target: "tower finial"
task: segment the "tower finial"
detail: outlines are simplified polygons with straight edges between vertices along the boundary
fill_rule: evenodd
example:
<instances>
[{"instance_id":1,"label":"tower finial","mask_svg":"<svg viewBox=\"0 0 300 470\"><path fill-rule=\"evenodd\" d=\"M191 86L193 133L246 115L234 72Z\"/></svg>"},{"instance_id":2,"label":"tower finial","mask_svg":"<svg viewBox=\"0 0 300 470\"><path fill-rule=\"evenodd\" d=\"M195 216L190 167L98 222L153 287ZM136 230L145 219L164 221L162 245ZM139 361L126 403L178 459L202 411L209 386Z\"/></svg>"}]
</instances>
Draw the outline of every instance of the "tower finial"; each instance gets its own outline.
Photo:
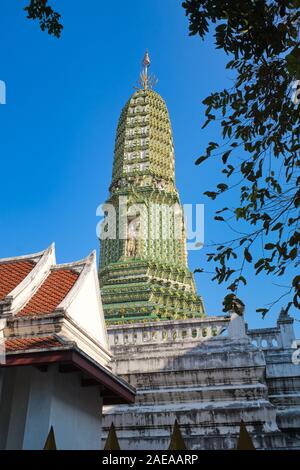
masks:
<instances>
[{"instance_id":1,"label":"tower finial","mask_svg":"<svg viewBox=\"0 0 300 470\"><path fill-rule=\"evenodd\" d=\"M155 76L151 76L148 72L148 68L149 68L151 63L148 51L148 49L147 48L142 62L143 67L142 71L140 75L139 84L145 90L149 88L153 88L153 87L157 82L157 80Z\"/></svg>"},{"instance_id":2,"label":"tower finial","mask_svg":"<svg viewBox=\"0 0 300 470\"><path fill-rule=\"evenodd\" d=\"M147 48L144 56L143 63L144 67L146 67L146 68L150 66L151 63L148 50Z\"/></svg>"}]
</instances>

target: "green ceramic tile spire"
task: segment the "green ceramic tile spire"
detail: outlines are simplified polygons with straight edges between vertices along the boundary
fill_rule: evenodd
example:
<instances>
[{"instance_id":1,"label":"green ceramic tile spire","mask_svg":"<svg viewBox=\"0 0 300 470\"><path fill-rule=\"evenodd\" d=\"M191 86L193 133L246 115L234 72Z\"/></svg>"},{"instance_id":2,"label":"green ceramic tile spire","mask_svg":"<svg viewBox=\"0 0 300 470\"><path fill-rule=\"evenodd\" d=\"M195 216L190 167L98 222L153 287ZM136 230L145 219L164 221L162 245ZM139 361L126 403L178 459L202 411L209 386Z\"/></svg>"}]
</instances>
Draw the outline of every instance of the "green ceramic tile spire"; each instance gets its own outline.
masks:
<instances>
[{"instance_id":1,"label":"green ceramic tile spire","mask_svg":"<svg viewBox=\"0 0 300 470\"><path fill-rule=\"evenodd\" d=\"M115 234L101 240L101 257L99 274L103 304L107 322L112 323L175 319L204 316L203 300L196 293L193 276L187 266L186 240L182 209L175 184L174 161L174 151L171 125L167 107L162 97L151 89L155 79L148 74L150 60L147 52L143 62L144 67L140 79L141 88L132 95L121 112L116 134L112 181L107 202L114 209L116 217ZM111 220L109 211L103 226L104 232L110 233ZM124 200L127 208L124 213Z\"/></svg>"}]
</instances>

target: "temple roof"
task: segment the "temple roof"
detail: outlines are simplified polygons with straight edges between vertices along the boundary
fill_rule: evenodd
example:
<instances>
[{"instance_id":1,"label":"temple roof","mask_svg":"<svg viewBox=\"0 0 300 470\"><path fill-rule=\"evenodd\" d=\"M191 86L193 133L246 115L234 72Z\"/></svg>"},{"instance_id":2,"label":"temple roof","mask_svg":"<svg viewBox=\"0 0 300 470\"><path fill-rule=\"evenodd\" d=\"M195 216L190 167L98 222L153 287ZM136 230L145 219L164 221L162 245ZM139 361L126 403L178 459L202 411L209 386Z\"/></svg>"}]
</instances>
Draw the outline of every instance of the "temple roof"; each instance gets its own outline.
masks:
<instances>
[{"instance_id":1,"label":"temple roof","mask_svg":"<svg viewBox=\"0 0 300 470\"><path fill-rule=\"evenodd\" d=\"M34 315L52 313L59 305L74 286L79 277L78 273L69 269L58 269L60 268L51 270L43 283L25 306L17 314L17 316Z\"/></svg>"},{"instance_id":2,"label":"temple roof","mask_svg":"<svg viewBox=\"0 0 300 470\"><path fill-rule=\"evenodd\" d=\"M32 270L36 264L32 261L28 260L19 261L7 262L0 263L0 300L2 300L22 282Z\"/></svg>"},{"instance_id":3,"label":"temple roof","mask_svg":"<svg viewBox=\"0 0 300 470\"><path fill-rule=\"evenodd\" d=\"M76 262L59 265L56 261L54 244L46 250L34 255L0 260L0 314L10 321L15 321L19 318L32 317L41 317L53 314L60 314L76 318L76 322L88 332L94 334L96 338L106 341L105 335L98 335L104 324L101 300L97 290L93 283L97 280L97 273L95 251L86 258ZM83 289L87 307L89 303L89 296L95 295L96 300L93 304L92 316L99 327L99 331L90 328L86 320L87 314L79 316L77 309L78 300L82 307L82 291ZM86 284L92 281L93 290L86 292Z\"/></svg>"},{"instance_id":4,"label":"temple roof","mask_svg":"<svg viewBox=\"0 0 300 470\"><path fill-rule=\"evenodd\" d=\"M0 259L0 302L5 300L8 296L14 295L14 291L21 285L22 286L25 279L30 277L30 273L34 272L34 269L41 260L45 254L47 250L32 254L28 255L9 258Z\"/></svg>"},{"instance_id":5,"label":"temple roof","mask_svg":"<svg viewBox=\"0 0 300 470\"><path fill-rule=\"evenodd\" d=\"M53 336L36 336L32 337L27 337L21 338L17 337L6 340L5 346L6 348L6 352L21 351L34 351L44 349L48 350L54 347L56 348L61 346L63 344L61 340Z\"/></svg>"},{"instance_id":6,"label":"temple roof","mask_svg":"<svg viewBox=\"0 0 300 470\"><path fill-rule=\"evenodd\" d=\"M93 384L105 384L108 398L106 402L132 402L134 398L134 389L113 374L110 369L111 354L109 349L99 286L95 252L91 253L87 258L79 261L60 265L56 264L55 249L53 244L48 249L37 254L0 260L0 367L30 365L47 366L51 363L63 364L89 377Z\"/></svg>"}]
</instances>

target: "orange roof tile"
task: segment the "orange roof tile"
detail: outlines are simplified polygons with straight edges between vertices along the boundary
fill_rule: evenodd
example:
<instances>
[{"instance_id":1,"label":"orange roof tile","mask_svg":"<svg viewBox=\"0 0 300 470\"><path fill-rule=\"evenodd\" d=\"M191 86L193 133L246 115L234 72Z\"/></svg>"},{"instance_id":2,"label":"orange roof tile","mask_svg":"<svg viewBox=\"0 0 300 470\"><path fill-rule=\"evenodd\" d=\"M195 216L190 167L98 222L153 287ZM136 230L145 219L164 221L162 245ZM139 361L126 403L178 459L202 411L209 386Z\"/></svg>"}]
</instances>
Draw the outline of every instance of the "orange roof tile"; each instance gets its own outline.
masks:
<instances>
[{"instance_id":1,"label":"orange roof tile","mask_svg":"<svg viewBox=\"0 0 300 470\"><path fill-rule=\"evenodd\" d=\"M47 349L53 347L58 347L62 345L62 344L58 339L53 336L48 336L46 337L42 337L20 338L15 338L6 340L5 345L6 352L18 351L22 351L32 349Z\"/></svg>"},{"instance_id":2,"label":"orange roof tile","mask_svg":"<svg viewBox=\"0 0 300 470\"><path fill-rule=\"evenodd\" d=\"M21 283L30 272L31 272L35 265L34 261L24 260L16 261L0 263L0 300L2 300Z\"/></svg>"},{"instance_id":3,"label":"orange roof tile","mask_svg":"<svg viewBox=\"0 0 300 470\"><path fill-rule=\"evenodd\" d=\"M16 316L23 316L43 314L52 313L56 308L64 299L76 282L79 276L78 272L68 269L60 269L51 271L51 272L35 294L25 306Z\"/></svg>"}]
</instances>

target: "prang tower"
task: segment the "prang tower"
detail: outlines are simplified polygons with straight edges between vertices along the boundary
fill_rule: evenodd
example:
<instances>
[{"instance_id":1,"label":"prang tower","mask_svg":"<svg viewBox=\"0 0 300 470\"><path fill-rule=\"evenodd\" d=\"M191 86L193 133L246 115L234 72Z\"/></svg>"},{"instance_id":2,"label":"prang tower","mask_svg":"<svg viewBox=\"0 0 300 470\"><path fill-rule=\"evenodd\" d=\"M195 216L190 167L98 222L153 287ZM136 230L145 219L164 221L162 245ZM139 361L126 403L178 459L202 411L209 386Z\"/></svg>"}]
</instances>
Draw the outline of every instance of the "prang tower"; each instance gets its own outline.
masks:
<instances>
[{"instance_id":1,"label":"prang tower","mask_svg":"<svg viewBox=\"0 0 300 470\"><path fill-rule=\"evenodd\" d=\"M151 62L147 51L143 61L143 69L139 81L140 87L131 97L123 108L119 120L116 134L112 180L105 219L102 226L100 271L99 275L105 316L108 323L115 323L178 319L204 316L203 299L197 295L192 272L188 269L183 211L175 184L174 151L170 119L166 105L162 97L151 89L156 79L147 73Z\"/></svg>"}]
</instances>

